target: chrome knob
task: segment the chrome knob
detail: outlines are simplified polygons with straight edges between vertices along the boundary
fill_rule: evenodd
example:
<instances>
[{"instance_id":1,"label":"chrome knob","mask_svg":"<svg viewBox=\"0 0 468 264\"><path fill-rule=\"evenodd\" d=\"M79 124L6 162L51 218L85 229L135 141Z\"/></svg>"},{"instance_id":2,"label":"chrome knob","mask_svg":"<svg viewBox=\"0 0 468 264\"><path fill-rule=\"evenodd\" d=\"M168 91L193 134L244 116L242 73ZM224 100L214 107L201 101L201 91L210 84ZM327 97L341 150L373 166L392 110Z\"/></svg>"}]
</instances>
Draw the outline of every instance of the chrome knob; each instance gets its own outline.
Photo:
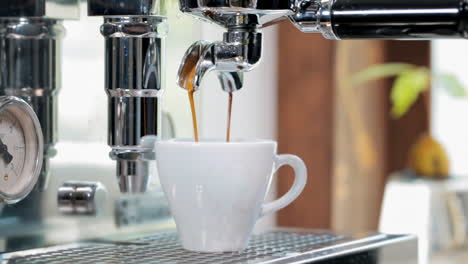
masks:
<instances>
[{"instance_id":1,"label":"chrome knob","mask_svg":"<svg viewBox=\"0 0 468 264\"><path fill-rule=\"evenodd\" d=\"M81 182L72 181L66 182L58 189L58 194L57 199L59 212L68 215L97 215L101 211L105 201L107 191L103 185L98 182Z\"/></svg>"}]
</instances>

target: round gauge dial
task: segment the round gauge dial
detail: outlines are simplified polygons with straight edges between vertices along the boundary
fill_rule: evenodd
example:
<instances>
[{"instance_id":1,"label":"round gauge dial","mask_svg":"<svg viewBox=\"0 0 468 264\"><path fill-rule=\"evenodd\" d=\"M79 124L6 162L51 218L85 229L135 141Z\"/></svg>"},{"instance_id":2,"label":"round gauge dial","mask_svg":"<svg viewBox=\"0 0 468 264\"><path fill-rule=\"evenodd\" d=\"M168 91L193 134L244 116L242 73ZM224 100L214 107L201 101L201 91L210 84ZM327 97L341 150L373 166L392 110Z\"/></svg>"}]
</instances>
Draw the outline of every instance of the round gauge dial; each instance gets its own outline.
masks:
<instances>
[{"instance_id":1,"label":"round gauge dial","mask_svg":"<svg viewBox=\"0 0 468 264\"><path fill-rule=\"evenodd\" d=\"M36 183L41 170L43 151L43 138L39 122L33 110L27 103L20 99L15 97L0 97L0 201L7 203L14 203L19 201L28 195Z\"/></svg>"}]
</instances>

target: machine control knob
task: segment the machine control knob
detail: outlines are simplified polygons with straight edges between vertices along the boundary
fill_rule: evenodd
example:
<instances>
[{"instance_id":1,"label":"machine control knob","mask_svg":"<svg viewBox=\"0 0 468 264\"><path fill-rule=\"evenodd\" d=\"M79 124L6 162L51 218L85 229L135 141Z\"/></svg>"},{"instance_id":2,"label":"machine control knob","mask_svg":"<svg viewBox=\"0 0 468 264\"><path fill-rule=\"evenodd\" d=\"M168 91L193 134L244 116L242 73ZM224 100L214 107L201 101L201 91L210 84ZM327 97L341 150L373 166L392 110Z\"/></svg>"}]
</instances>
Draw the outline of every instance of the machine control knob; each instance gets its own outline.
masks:
<instances>
[{"instance_id":1,"label":"machine control knob","mask_svg":"<svg viewBox=\"0 0 468 264\"><path fill-rule=\"evenodd\" d=\"M107 192L104 186L98 182L84 182L70 181L64 183L58 190L58 194L57 199L59 212L66 215L97 215L101 211L104 206L106 196Z\"/></svg>"}]
</instances>

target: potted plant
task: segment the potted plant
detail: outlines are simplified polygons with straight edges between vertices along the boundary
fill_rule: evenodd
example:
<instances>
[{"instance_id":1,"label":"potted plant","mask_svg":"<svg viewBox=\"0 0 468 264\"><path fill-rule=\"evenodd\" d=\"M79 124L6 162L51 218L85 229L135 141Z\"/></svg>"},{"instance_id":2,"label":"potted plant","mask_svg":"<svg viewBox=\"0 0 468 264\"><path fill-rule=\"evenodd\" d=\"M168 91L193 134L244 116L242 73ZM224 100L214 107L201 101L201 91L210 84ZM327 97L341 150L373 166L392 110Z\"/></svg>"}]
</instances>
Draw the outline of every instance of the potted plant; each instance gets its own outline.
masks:
<instances>
[{"instance_id":1,"label":"potted plant","mask_svg":"<svg viewBox=\"0 0 468 264\"><path fill-rule=\"evenodd\" d=\"M463 85L455 75L448 73L433 73L428 67L420 66L404 63L387 63L385 64L380 64L369 67L353 75L349 83L353 87L367 82L385 78L394 78L390 98L392 104L391 115L394 118L399 118L406 114L411 107L415 104L419 96L428 91L432 83L436 83L437 87L441 87L450 95L456 97L464 97L468 96L467 92ZM449 175L449 159L443 146L430 133L426 133L419 138L413 145L408 156L408 167L417 175L423 177L439 179L446 179Z\"/></svg>"}]
</instances>

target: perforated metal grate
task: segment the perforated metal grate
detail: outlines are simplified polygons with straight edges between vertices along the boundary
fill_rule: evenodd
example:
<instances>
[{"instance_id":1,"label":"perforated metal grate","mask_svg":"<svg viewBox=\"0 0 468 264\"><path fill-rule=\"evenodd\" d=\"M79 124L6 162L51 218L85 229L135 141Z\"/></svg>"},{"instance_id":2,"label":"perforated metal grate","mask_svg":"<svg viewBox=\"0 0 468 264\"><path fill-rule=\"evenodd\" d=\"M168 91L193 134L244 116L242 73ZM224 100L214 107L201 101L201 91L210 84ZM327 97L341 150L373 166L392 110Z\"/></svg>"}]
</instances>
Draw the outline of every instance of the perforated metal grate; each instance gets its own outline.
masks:
<instances>
[{"instance_id":1,"label":"perforated metal grate","mask_svg":"<svg viewBox=\"0 0 468 264\"><path fill-rule=\"evenodd\" d=\"M21 264L19 263L38 264L42 263L53 264L57 264L72 263L76 264L101 263L117 263L134 264L141 263L148 264L152 263L165 264L178 264L183 263L198 264L217 263L215 264L261 263L267 260L273 260L282 258L289 255L297 254L301 252L333 243L346 240L346 237L323 233L312 234L308 233L273 232L255 236L251 239L249 248L242 252L230 253L221 253L211 254L191 252L186 251L181 248L178 242L176 233L172 232L165 232L122 243L108 244L94 244L75 248L61 249L35 254L12 258L8 263Z\"/></svg>"}]
</instances>

